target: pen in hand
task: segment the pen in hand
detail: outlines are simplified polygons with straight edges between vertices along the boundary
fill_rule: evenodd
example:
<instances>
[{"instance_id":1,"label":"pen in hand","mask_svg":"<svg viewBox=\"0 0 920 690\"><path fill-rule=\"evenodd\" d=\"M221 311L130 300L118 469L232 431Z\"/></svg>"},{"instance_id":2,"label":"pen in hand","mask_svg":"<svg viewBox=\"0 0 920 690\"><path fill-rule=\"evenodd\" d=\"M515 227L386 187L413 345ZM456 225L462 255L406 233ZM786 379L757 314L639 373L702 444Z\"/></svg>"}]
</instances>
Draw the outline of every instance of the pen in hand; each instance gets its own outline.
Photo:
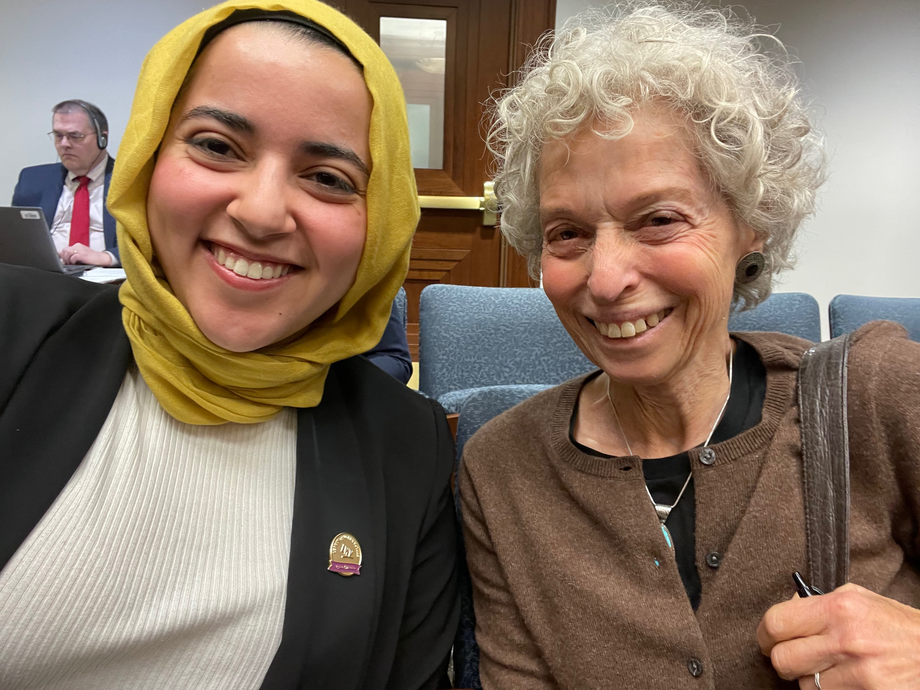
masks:
<instances>
[{"instance_id":1,"label":"pen in hand","mask_svg":"<svg viewBox=\"0 0 920 690\"><path fill-rule=\"evenodd\" d=\"M800 573L796 570L792 575L798 595L803 598L812 596L823 595L823 591L816 587L806 584Z\"/></svg>"}]
</instances>

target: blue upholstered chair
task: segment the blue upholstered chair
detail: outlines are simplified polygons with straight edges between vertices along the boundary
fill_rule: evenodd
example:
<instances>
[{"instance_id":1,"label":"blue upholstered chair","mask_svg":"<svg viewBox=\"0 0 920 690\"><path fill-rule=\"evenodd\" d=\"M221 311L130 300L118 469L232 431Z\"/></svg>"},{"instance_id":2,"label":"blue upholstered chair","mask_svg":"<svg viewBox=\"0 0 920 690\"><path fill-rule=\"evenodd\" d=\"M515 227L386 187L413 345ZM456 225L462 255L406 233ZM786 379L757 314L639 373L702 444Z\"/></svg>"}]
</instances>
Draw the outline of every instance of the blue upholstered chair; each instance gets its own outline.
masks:
<instances>
[{"instance_id":1,"label":"blue upholstered chair","mask_svg":"<svg viewBox=\"0 0 920 690\"><path fill-rule=\"evenodd\" d=\"M808 294L792 292L788 293L774 293L769 298L752 310L732 314L729 320L729 331L757 331L780 332L817 342L821 340L820 315L820 308L815 298Z\"/></svg>"},{"instance_id":2,"label":"blue upholstered chair","mask_svg":"<svg viewBox=\"0 0 920 690\"><path fill-rule=\"evenodd\" d=\"M836 337L844 333L851 332L871 321L881 319L898 322L907 329L912 340L920 342L920 298L892 298L846 295L838 295L832 299L829 305L829 320L831 337Z\"/></svg>"},{"instance_id":3,"label":"blue upholstered chair","mask_svg":"<svg viewBox=\"0 0 920 690\"><path fill-rule=\"evenodd\" d=\"M511 384L557 384L594 368L565 331L545 293L540 288L486 288L435 284L427 287L421 292L419 326L419 390L440 402L448 412L458 412L468 389L484 386Z\"/></svg>"},{"instance_id":4,"label":"blue upholstered chair","mask_svg":"<svg viewBox=\"0 0 920 690\"><path fill-rule=\"evenodd\" d=\"M459 460L466 442L482 425L506 410L538 393L551 387L550 384L515 384L511 385L488 386L470 389L461 406L457 432L456 447L458 460L456 469L459 469Z\"/></svg>"},{"instance_id":5,"label":"blue upholstered chair","mask_svg":"<svg viewBox=\"0 0 920 690\"><path fill-rule=\"evenodd\" d=\"M438 400L449 413L458 412L470 389L486 386L521 384L558 384L594 368L565 331L545 293L540 288L488 288L435 284L422 290L420 306L419 345L420 392ZM773 295L756 309L732 315L729 324L731 331L780 331L815 341L820 340L820 309L812 296L801 293L782 293Z\"/></svg>"},{"instance_id":6,"label":"blue upholstered chair","mask_svg":"<svg viewBox=\"0 0 920 690\"><path fill-rule=\"evenodd\" d=\"M471 389L460 405L456 443L457 457L455 471L455 477L459 472L459 465L465 443L487 421L543 390L551 385L532 385L522 384L490 386ZM479 674L479 649L475 639L475 614L472 601L472 584L466 565L464 552L458 575L461 605L459 626L455 639L453 652L454 670L454 687L475 690L482 690ZM461 515L458 485L455 485L455 502L458 519Z\"/></svg>"},{"instance_id":7,"label":"blue upholstered chair","mask_svg":"<svg viewBox=\"0 0 920 690\"><path fill-rule=\"evenodd\" d=\"M399 317L405 331L407 321L407 296L404 288L401 286L393 303L393 308Z\"/></svg>"}]
</instances>

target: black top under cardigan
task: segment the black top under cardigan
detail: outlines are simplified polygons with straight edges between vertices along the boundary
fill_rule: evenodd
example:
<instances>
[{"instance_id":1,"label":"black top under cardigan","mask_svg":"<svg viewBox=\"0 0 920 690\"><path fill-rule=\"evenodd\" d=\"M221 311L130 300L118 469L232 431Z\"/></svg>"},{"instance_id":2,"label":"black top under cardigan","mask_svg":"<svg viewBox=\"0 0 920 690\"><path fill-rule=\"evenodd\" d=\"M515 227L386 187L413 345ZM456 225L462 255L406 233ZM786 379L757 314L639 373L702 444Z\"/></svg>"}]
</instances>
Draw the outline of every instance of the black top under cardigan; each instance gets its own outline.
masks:
<instances>
[{"instance_id":1,"label":"black top under cardigan","mask_svg":"<svg viewBox=\"0 0 920 690\"><path fill-rule=\"evenodd\" d=\"M265 690L305 688L404 689L437 687L444 672L458 618L456 575L456 526L448 484L454 456L452 438L441 406L409 390L360 356L332 365L319 407L298 410L296 476L287 596L282 641L261 687ZM5 566L60 493L86 455L108 415L132 359L116 289L38 270L0 264L0 570ZM330 542L339 531L356 535L364 552L361 575L345 578L327 571Z\"/></svg>"}]
</instances>

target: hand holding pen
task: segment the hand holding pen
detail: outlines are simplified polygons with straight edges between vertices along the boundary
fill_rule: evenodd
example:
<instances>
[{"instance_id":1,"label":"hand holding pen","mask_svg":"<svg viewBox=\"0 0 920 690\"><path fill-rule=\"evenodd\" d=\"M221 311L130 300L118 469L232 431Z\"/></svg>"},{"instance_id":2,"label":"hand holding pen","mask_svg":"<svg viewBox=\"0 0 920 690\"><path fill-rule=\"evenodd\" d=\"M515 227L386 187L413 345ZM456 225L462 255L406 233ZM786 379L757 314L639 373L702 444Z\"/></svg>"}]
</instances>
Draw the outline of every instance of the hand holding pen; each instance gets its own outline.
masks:
<instances>
[{"instance_id":1,"label":"hand holding pen","mask_svg":"<svg viewBox=\"0 0 920 690\"><path fill-rule=\"evenodd\" d=\"M799 572L795 571L792 576L795 586L800 598L806 598L825 594L819 588L810 586L806 583ZM813 680L817 690L822 690L820 679L820 672L815 672L813 676Z\"/></svg>"},{"instance_id":2,"label":"hand holding pen","mask_svg":"<svg viewBox=\"0 0 920 690\"><path fill-rule=\"evenodd\" d=\"M792 577L798 596L773 606L766 612L757 629L757 636L762 652L767 655L779 676L788 680L797 680L801 690L877 689L894 690L920 687L920 611L854 584L847 584L827 594L808 584L797 571Z\"/></svg>"}]
</instances>

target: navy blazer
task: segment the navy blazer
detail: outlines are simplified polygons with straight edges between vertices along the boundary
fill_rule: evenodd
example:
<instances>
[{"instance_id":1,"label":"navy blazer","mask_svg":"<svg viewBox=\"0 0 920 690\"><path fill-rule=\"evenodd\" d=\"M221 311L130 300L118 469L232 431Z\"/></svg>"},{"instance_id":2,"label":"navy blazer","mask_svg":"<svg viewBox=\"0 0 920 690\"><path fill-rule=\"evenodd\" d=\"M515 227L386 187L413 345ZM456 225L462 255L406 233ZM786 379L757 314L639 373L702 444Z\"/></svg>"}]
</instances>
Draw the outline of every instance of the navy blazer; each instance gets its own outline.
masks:
<instances>
[{"instance_id":1,"label":"navy blazer","mask_svg":"<svg viewBox=\"0 0 920 690\"><path fill-rule=\"evenodd\" d=\"M359 356L331 365L319 406L298 410L296 475L287 592L282 640L262 685L263 690L335 689L373 690L432 689L441 686L459 615L457 588L457 529L449 485L454 446L443 410ZM132 360L131 346L123 329L117 289L31 268L0 265L0 364L0 570L7 563L57 497L81 463L105 421ZM360 575L344 578L327 570L330 543L338 532L350 532L361 542L363 561Z\"/></svg>"},{"instance_id":2,"label":"navy blazer","mask_svg":"<svg viewBox=\"0 0 920 690\"><path fill-rule=\"evenodd\" d=\"M391 308L391 314L384 332L380 341L373 349L363 354L373 363L404 384L408 383L413 373L412 363L407 340L406 327L395 300Z\"/></svg>"},{"instance_id":3,"label":"navy blazer","mask_svg":"<svg viewBox=\"0 0 920 690\"><path fill-rule=\"evenodd\" d=\"M24 168L21 172L13 195L12 206L41 207L49 226L52 225L68 171L60 162ZM115 162L115 158L109 157L105 171L103 209L103 225L106 251L111 252L119 264L120 257L117 245L116 222L109 212L105 203L108 194L111 177Z\"/></svg>"}]
</instances>

